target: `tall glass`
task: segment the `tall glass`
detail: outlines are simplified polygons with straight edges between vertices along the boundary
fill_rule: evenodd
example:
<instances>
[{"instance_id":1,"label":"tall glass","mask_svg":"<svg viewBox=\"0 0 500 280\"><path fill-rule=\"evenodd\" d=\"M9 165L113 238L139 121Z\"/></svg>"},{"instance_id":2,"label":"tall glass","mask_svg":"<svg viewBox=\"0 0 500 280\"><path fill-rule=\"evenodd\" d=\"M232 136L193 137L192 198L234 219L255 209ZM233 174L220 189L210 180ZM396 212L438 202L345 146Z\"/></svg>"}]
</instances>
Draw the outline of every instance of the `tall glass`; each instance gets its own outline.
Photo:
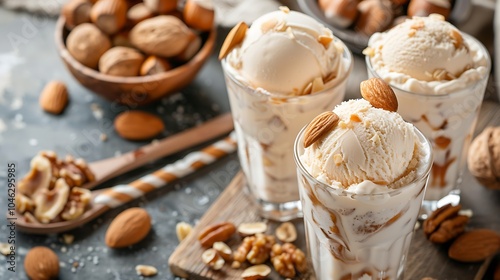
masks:
<instances>
[{"instance_id":1,"label":"tall glass","mask_svg":"<svg viewBox=\"0 0 500 280\"><path fill-rule=\"evenodd\" d=\"M332 109L343 100L346 89L347 79L352 69L352 55L346 46L342 42L343 50L341 64L344 68L341 75L326 84L322 91L307 95L287 97L280 95L268 94L242 83L228 64L227 60L223 58L222 62L237 139L240 164L245 175L248 188L260 207L260 215L273 220L284 221L302 216L298 190L296 169L293 159L293 145L295 137L301 128L322 112Z\"/></svg>"},{"instance_id":2,"label":"tall glass","mask_svg":"<svg viewBox=\"0 0 500 280\"><path fill-rule=\"evenodd\" d=\"M304 128L298 136L295 145L295 160L297 165L300 195L303 207L304 219L308 251L317 279L341 280L346 279L382 279L386 280L402 279L404 267L414 228L424 194L432 163L432 150L429 142L421 132L415 129L423 148L423 154L417 169L416 178L405 186L384 193L364 194L358 194L327 185L311 176L302 163L301 156L304 152L303 142Z\"/></svg>"},{"instance_id":3,"label":"tall glass","mask_svg":"<svg viewBox=\"0 0 500 280\"><path fill-rule=\"evenodd\" d=\"M458 188L460 184L466 160L468 147L471 141L488 80L491 64L487 50L481 43L471 36L463 34L464 40L478 45L488 61L486 74L473 84L458 89L446 94L427 94L411 92L400 88L394 84L390 84L398 99L399 106L398 113L407 121L412 123L431 141L434 155L434 161L424 201L424 207L427 213L447 203L457 204L460 199L460 192ZM369 77L380 77L372 66L370 57L366 56L366 63Z\"/></svg>"}]
</instances>

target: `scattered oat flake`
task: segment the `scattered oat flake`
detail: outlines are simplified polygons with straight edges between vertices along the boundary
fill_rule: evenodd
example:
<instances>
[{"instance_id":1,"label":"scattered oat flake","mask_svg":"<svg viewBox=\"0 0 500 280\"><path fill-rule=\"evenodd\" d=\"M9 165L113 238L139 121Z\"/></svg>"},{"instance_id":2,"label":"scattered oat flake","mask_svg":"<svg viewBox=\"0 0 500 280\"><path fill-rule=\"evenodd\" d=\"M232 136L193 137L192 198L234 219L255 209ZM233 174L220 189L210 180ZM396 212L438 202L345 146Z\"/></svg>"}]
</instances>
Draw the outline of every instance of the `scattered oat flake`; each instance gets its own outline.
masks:
<instances>
[{"instance_id":1,"label":"scattered oat flake","mask_svg":"<svg viewBox=\"0 0 500 280\"><path fill-rule=\"evenodd\" d=\"M70 245L68 244L72 244L74 240L74 235L68 234L63 234L63 239L64 243Z\"/></svg>"},{"instance_id":2,"label":"scattered oat flake","mask_svg":"<svg viewBox=\"0 0 500 280\"><path fill-rule=\"evenodd\" d=\"M460 210L458 214L466 216L470 218L473 216L473 211L470 209L462 209L464 210Z\"/></svg>"},{"instance_id":3,"label":"scattered oat flake","mask_svg":"<svg viewBox=\"0 0 500 280\"><path fill-rule=\"evenodd\" d=\"M6 243L0 243L0 252L1 254L6 256L10 254L11 250L10 249L10 245Z\"/></svg>"},{"instance_id":4,"label":"scattered oat flake","mask_svg":"<svg viewBox=\"0 0 500 280\"><path fill-rule=\"evenodd\" d=\"M100 135L100 139L102 142L106 142L108 138L108 137L105 133L101 133Z\"/></svg>"},{"instance_id":5,"label":"scattered oat flake","mask_svg":"<svg viewBox=\"0 0 500 280\"><path fill-rule=\"evenodd\" d=\"M137 265L135 268L136 271L138 275L144 276L147 277L156 275L158 271L157 270L155 267L147 265Z\"/></svg>"},{"instance_id":6,"label":"scattered oat flake","mask_svg":"<svg viewBox=\"0 0 500 280\"><path fill-rule=\"evenodd\" d=\"M419 229L421 225L420 222L417 221L414 226L414 230L418 230Z\"/></svg>"}]
</instances>

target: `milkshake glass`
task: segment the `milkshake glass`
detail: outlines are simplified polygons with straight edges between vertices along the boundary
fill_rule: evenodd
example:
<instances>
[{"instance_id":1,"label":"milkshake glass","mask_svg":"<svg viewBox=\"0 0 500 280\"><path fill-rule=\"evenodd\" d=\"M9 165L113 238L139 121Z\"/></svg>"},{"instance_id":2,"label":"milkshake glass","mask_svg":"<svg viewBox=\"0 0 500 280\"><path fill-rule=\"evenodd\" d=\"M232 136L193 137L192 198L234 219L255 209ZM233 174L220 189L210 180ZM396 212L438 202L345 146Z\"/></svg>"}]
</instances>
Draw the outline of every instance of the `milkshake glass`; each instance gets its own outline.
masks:
<instances>
[{"instance_id":1,"label":"milkshake glass","mask_svg":"<svg viewBox=\"0 0 500 280\"><path fill-rule=\"evenodd\" d=\"M432 142L434 161L424 201L425 210L427 214L439 207L449 203L456 204L460 201L460 194L459 187L465 166L467 151L470 144L487 84L491 65L487 49L477 40L471 36L461 33L462 40L467 43L469 52L475 52L471 56L477 57L478 65L466 69L459 77L448 77L444 80L427 82L416 79L408 79L399 73L378 71L370 55L366 55L366 63L369 77L380 77L390 84L398 99L399 105L398 113L407 121L412 123ZM434 58L419 58L431 60ZM452 58L449 62L454 63Z\"/></svg>"},{"instance_id":2,"label":"milkshake glass","mask_svg":"<svg viewBox=\"0 0 500 280\"><path fill-rule=\"evenodd\" d=\"M303 207L304 219L309 258L311 259L316 279L326 279L337 280L350 279L354 280L363 279L403 279L403 272L415 224L424 195L427 181L432 161L432 150L428 141L422 133L415 128L415 132L422 147L422 154L413 180L396 189L381 193L360 194L326 184L311 175L305 166L301 157L304 153L304 128L299 134L295 143L295 160L297 165L300 195Z\"/></svg>"},{"instance_id":3,"label":"milkshake glass","mask_svg":"<svg viewBox=\"0 0 500 280\"><path fill-rule=\"evenodd\" d=\"M293 96L278 96L260 91L249 86L236 79L229 68L226 58L222 62L238 144L238 153L241 166L246 179L246 183L251 195L257 200L261 216L275 220L284 221L302 216L297 183L296 168L293 159L293 145L295 137L302 127L323 111L330 110L336 105L342 102L345 95L347 79L352 69L352 55L346 46L342 44L344 49L342 55L342 76L326 84L323 90L309 95Z\"/></svg>"}]
</instances>

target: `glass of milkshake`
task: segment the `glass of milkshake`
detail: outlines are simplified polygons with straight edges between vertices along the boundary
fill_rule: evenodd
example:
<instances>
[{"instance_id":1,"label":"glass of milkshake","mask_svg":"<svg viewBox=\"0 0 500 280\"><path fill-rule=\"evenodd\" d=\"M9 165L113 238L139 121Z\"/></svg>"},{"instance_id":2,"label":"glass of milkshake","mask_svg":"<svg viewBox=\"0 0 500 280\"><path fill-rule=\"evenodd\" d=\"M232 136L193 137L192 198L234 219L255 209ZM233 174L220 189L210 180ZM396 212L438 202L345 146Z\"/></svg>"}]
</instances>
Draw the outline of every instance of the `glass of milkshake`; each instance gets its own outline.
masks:
<instances>
[{"instance_id":1,"label":"glass of milkshake","mask_svg":"<svg viewBox=\"0 0 500 280\"><path fill-rule=\"evenodd\" d=\"M343 43L332 35L331 31L309 16L283 8L279 10L265 15L254 21L241 40L222 61L226 84L238 142L238 151L240 163L246 178L246 183L251 194L259 204L261 216L275 220L284 221L301 216L295 164L293 160L293 141L300 129L319 113L331 109L343 100L346 89L347 78L352 69L352 60L351 53Z\"/></svg>"},{"instance_id":2,"label":"glass of milkshake","mask_svg":"<svg viewBox=\"0 0 500 280\"><path fill-rule=\"evenodd\" d=\"M431 15L427 17L416 17L409 19L385 33L376 33L369 39L369 47L364 50L369 77L379 77L386 81L394 90L399 102L399 112L405 120L414 124L432 143L434 154L434 161L424 203L427 212L447 203L457 204L460 199L458 188L466 161L466 155L472 136L488 80L491 64L488 52L482 44L473 37L461 32L439 15Z\"/></svg>"},{"instance_id":3,"label":"glass of milkshake","mask_svg":"<svg viewBox=\"0 0 500 280\"><path fill-rule=\"evenodd\" d=\"M339 280L403 279L403 271L415 224L421 205L432 162L432 150L429 142L423 134L411 124L404 121L398 113L376 108L365 99L344 101L331 112L323 113L319 118L334 114L338 120L334 126L330 126L328 121L315 122L315 118L309 126L300 132L295 142L295 159L298 169L300 195L303 207L304 220L309 253L317 279L326 279ZM319 122L316 140L311 144L308 129Z\"/></svg>"}]
</instances>

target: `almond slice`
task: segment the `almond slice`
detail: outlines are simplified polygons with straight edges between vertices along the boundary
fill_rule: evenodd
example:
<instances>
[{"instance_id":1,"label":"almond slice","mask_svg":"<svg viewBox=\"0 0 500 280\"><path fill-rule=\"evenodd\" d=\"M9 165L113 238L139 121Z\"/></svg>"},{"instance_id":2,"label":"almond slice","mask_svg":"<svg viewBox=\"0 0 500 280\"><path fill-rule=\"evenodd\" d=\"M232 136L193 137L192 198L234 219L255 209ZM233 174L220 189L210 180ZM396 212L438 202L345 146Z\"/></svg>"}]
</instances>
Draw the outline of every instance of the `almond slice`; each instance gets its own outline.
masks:
<instances>
[{"instance_id":1,"label":"almond slice","mask_svg":"<svg viewBox=\"0 0 500 280\"><path fill-rule=\"evenodd\" d=\"M382 109L393 112L396 112L398 108L398 103L397 98L394 92L390 86L386 82L379 78L371 78L371 79L361 82L360 87L361 94L363 98L370 102L373 107Z\"/></svg>"},{"instance_id":2,"label":"almond slice","mask_svg":"<svg viewBox=\"0 0 500 280\"><path fill-rule=\"evenodd\" d=\"M244 270L241 276L244 280L252 280L265 279L271 272L271 268L264 264L259 264L261 265L255 265L248 268Z\"/></svg>"},{"instance_id":3,"label":"almond slice","mask_svg":"<svg viewBox=\"0 0 500 280\"><path fill-rule=\"evenodd\" d=\"M257 222L253 223L243 223L238 226L238 233L242 236L248 236L266 232L267 228L267 224L263 222Z\"/></svg>"},{"instance_id":4,"label":"almond slice","mask_svg":"<svg viewBox=\"0 0 500 280\"><path fill-rule=\"evenodd\" d=\"M339 121L339 117L335 113L331 111L327 111L319 115L312 120L306 128L304 138L304 147L306 148L308 147L323 137L327 132L331 130L336 126Z\"/></svg>"},{"instance_id":5,"label":"almond slice","mask_svg":"<svg viewBox=\"0 0 500 280\"><path fill-rule=\"evenodd\" d=\"M275 234L278 239L283 242L289 243L294 242L297 238L297 234L296 229L293 223L289 222L285 222L280 225L280 226L276 228Z\"/></svg>"},{"instance_id":6,"label":"almond slice","mask_svg":"<svg viewBox=\"0 0 500 280\"><path fill-rule=\"evenodd\" d=\"M463 40L463 38L459 31L455 29L452 29L450 32L450 37L452 38L453 42L454 45L456 49L458 49L462 46Z\"/></svg>"},{"instance_id":7,"label":"almond slice","mask_svg":"<svg viewBox=\"0 0 500 280\"><path fill-rule=\"evenodd\" d=\"M222 46L219 54L219 58L220 60L227 56L236 45L240 44L243 40L245 36L248 26L245 22L239 22L228 34Z\"/></svg>"}]
</instances>

